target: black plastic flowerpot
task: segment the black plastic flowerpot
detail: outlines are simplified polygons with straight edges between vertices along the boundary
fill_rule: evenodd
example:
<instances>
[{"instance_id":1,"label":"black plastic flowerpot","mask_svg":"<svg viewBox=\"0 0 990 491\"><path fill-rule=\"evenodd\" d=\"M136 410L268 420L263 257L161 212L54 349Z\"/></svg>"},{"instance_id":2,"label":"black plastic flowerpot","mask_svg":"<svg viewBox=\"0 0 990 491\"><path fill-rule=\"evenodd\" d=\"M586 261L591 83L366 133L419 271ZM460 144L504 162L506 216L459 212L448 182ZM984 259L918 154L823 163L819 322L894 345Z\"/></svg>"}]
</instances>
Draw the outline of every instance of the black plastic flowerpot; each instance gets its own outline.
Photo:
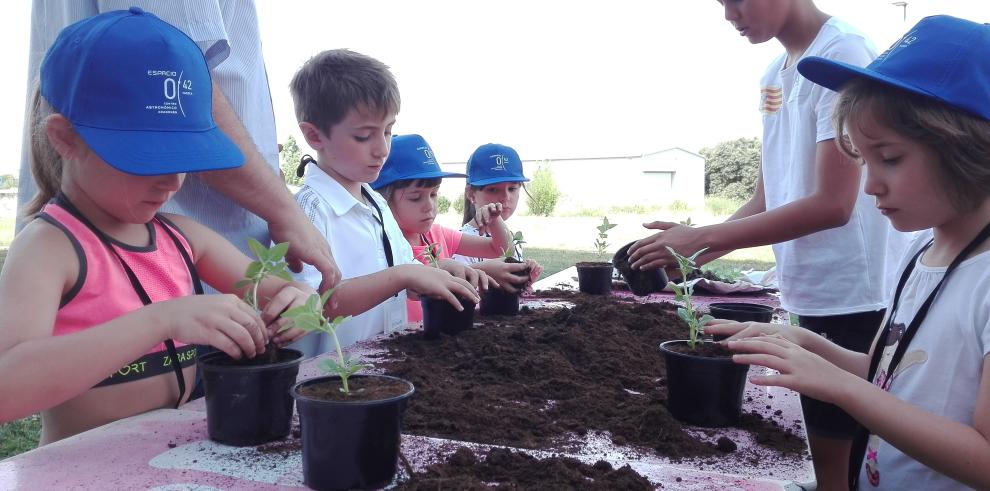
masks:
<instances>
[{"instance_id":1,"label":"black plastic flowerpot","mask_svg":"<svg viewBox=\"0 0 990 491\"><path fill-rule=\"evenodd\" d=\"M611 286L613 267L612 263L598 262L581 262L576 264L579 286L579 291L584 293L605 295L611 293Z\"/></svg>"},{"instance_id":2,"label":"black plastic flowerpot","mask_svg":"<svg viewBox=\"0 0 990 491\"><path fill-rule=\"evenodd\" d=\"M711 315L716 318L733 320L739 322L748 322L748 321L769 323L772 319L774 308L770 306L758 304L738 302L727 302L723 303L713 303L709 305L709 310Z\"/></svg>"},{"instance_id":3,"label":"black plastic flowerpot","mask_svg":"<svg viewBox=\"0 0 990 491\"><path fill-rule=\"evenodd\" d=\"M741 413L742 399L749 365L735 364L730 357L714 358L679 352L677 347L687 348L687 341L676 340L663 343L659 346L666 362L668 398L667 408L676 419L692 425L707 427L721 427L736 424Z\"/></svg>"},{"instance_id":4,"label":"black plastic flowerpot","mask_svg":"<svg viewBox=\"0 0 990 491\"><path fill-rule=\"evenodd\" d=\"M739 322L762 322L767 323L771 322L774 310L773 307L760 304L747 303L741 302L724 302L722 303L713 303L709 305L709 312L715 318L732 320ZM729 336L717 335L712 337L714 341L721 341Z\"/></svg>"},{"instance_id":5,"label":"black plastic flowerpot","mask_svg":"<svg viewBox=\"0 0 990 491\"><path fill-rule=\"evenodd\" d=\"M289 392L295 382L303 354L296 350L280 347L276 362L269 364L244 364L231 358L225 352L215 352L200 357L197 361L204 385L208 432L210 439L224 444L236 446L252 446L283 438L289 434L293 409L293 399Z\"/></svg>"},{"instance_id":6,"label":"black plastic flowerpot","mask_svg":"<svg viewBox=\"0 0 990 491\"><path fill-rule=\"evenodd\" d=\"M631 242L618 250L613 257L612 263L629 286L632 293L638 296L644 296L654 293L663 291L667 283L668 279L665 271L659 268L650 270L645 270L633 269L629 263L628 249L636 242Z\"/></svg>"},{"instance_id":7,"label":"black plastic flowerpot","mask_svg":"<svg viewBox=\"0 0 990 491\"><path fill-rule=\"evenodd\" d=\"M462 312L458 311L445 299L435 299L421 296L421 301L423 313L424 336L429 339L437 339L441 333L455 335L473 326L475 303L464 299L459 299L463 308Z\"/></svg>"},{"instance_id":8,"label":"black plastic flowerpot","mask_svg":"<svg viewBox=\"0 0 990 491\"><path fill-rule=\"evenodd\" d=\"M293 387L291 392L297 403L300 420L304 484L316 490L380 489L391 483L395 476L399 455L402 417L407 401L414 391L414 386L406 380L382 375L358 375L349 378L352 393L360 393L383 384L390 385L384 398L368 400L324 400L306 392L322 385L330 385L323 390L335 390L339 385L339 377L322 377L303 381Z\"/></svg>"},{"instance_id":9,"label":"black plastic flowerpot","mask_svg":"<svg viewBox=\"0 0 990 491\"><path fill-rule=\"evenodd\" d=\"M490 288L481 293L481 299L479 307L480 314L484 316L495 315L516 315L519 310L519 305L520 301L518 293L511 293L499 288Z\"/></svg>"}]
</instances>

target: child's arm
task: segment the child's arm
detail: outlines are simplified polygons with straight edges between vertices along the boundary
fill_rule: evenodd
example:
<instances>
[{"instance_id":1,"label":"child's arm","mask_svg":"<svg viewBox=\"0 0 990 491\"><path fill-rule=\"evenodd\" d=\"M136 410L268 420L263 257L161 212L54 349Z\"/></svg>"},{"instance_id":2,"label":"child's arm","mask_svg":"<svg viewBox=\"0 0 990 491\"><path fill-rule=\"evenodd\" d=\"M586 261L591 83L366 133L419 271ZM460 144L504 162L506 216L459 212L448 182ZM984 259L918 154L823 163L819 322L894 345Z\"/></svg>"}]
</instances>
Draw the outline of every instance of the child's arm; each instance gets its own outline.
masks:
<instances>
[{"instance_id":1,"label":"child's arm","mask_svg":"<svg viewBox=\"0 0 990 491\"><path fill-rule=\"evenodd\" d=\"M832 139L817 143L815 166L816 189L810 195L774 209L708 226L690 227L668 222L654 222L646 226L661 231L637 243L629 249L633 267L647 269L676 264L665 247L689 253L708 247L713 253L705 254L698 258L699 266L723 253L737 249L785 242L819 231L841 226L848 222L860 191L861 166L841 153Z\"/></svg>"},{"instance_id":2,"label":"child's arm","mask_svg":"<svg viewBox=\"0 0 990 491\"><path fill-rule=\"evenodd\" d=\"M469 299L476 303L480 301L476 289L464 279L453 276L444 270L419 264L402 264L374 273L342 281L335 289L333 294L325 306L328 317L355 315L365 312L376 306L402 290L408 290L410 294L445 299L459 311L463 309L457 297ZM285 344L298 337L301 330L290 329L277 335L272 339L278 344Z\"/></svg>"},{"instance_id":3,"label":"child's arm","mask_svg":"<svg viewBox=\"0 0 990 491\"><path fill-rule=\"evenodd\" d=\"M765 336L779 336L821 357L844 370L861 377L866 378L869 366L870 355L847 349L830 341L818 334L803 328L782 324L773 324L753 322L739 322L723 319L715 319L706 324L704 328L706 334L729 336L727 342L732 343L750 338Z\"/></svg>"},{"instance_id":4,"label":"child's arm","mask_svg":"<svg viewBox=\"0 0 990 491\"><path fill-rule=\"evenodd\" d=\"M185 297L149 305L105 323L71 334L53 336L53 325L62 295L72 288L78 276L79 262L71 244L62 232L40 221L29 224L12 244L0 276L0 368L0 393L17 396L0 398L0 422L17 419L57 405L87 390L124 365L138 358L169 337L189 343L213 344L235 357L252 356L263 350L264 340L261 321L243 302L231 295L220 295Z\"/></svg>"},{"instance_id":5,"label":"child's arm","mask_svg":"<svg viewBox=\"0 0 990 491\"><path fill-rule=\"evenodd\" d=\"M487 274L490 278L496 282L498 287L510 293L514 293L520 290L514 285L527 281L514 273L523 272L527 267L531 267L529 280L532 281L533 270L530 264L530 259L520 263L508 263L500 259L490 259L481 262L475 263L470 266L475 269L480 270ZM543 271L541 267L539 271Z\"/></svg>"},{"instance_id":6,"label":"child's arm","mask_svg":"<svg viewBox=\"0 0 990 491\"><path fill-rule=\"evenodd\" d=\"M926 466L977 489L990 489L990 408L990 354L984 357L981 379L971 425L963 424L921 409L877 387L862 377L849 373L783 338L775 336L764 336L730 344L731 349L750 353L733 357L739 362L749 362L777 370L780 374L751 377L753 384L787 387L814 398L838 405L872 432Z\"/></svg>"},{"instance_id":7,"label":"child's arm","mask_svg":"<svg viewBox=\"0 0 990 491\"><path fill-rule=\"evenodd\" d=\"M246 288L236 291L233 286L242 279L251 260L232 244L224 238L210 229L189 218L177 215L168 215L168 218L180 228L193 250L195 266L203 281L222 293L232 293L242 297ZM260 283L258 294L258 304L262 307L261 318L269 328L269 334L273 335L286 323L277 321L282 312L291 307L305 304L307 298L316 292L313 288L303 282L289 281L275 277L267 277ZM305 333L300 331L287 342L293 341Z\"/></svg>"},{"instance_id":8,"label":"child's arm","mask_svg":"<svg viewBox=\"0 0 990 491\"><path fill-rule=\"evenodd\" d=\"M455 254L465 256L483 258L496 258L504 255L506 250L512 245L511 233L501 217L501 203L491 203L485 206L478 207L475 220L481 235L463 234ZM485 232L492 236L485 236Z\"/></svg>"}]
</instances>

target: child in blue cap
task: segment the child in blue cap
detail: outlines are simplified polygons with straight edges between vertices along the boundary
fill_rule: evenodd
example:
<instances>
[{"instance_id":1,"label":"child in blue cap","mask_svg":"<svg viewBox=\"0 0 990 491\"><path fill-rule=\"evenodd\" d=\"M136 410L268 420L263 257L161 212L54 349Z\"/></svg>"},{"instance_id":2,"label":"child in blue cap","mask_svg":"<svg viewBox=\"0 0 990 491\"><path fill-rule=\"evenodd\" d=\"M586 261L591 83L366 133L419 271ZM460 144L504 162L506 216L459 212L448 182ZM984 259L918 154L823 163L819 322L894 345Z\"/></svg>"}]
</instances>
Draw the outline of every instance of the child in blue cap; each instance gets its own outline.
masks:
<instances>
[{"instance_id":1,"label":"child in blue cap","mask_svg":"<svg viewBox=\"0 0 990 491\"><path fill-rule=\"evenodd\" d=\"M187 399L195 373L195 344L212 345L235 358L256 356L284 322L277 317L287 307L304 304L312 288L272 277L261 284L262 313L240 300L233 286L242 277L250 260L215 232L185 217L157 213L183 183L185 173L226 169L242 165L244 157L215 124L211 115L212 79L200 49L184 33L136 7L89 18L64 28L48 52L40 72L40 91L34 96L32 116L32 169L40 189L26 212L34 217L13 242L0 276L0 382L4 396L0 408L0 423L42 412L42 445L115 420L158 408L177 406ZM200 279L228 295L201 295Z\"/></svg>"},{"instance_id":2,"label":"child in blue cap","mask_svg":"<svg viewBox=\"0 0 990 491\"><path fill-rule=\"evenodd\" d=\"M477 207L474 220L491 234L483 236L463 233L434 223L437 212L436 202L441 181L446 177L467 177L463 174L442 171L428 143L419 134L393 136L391 151L377 180L370 185L385 198L405 238L411 246L415 257L425 264L429 264L429 259L424 253L428 247L435 244L435 259L440 260L451 258L455 254L474 257L493 258L502 256L511 244L511 234L501 217L501 203L492 203ZM422 321L422 307L420 302L409 300L406 305L410 323Z\"/></svg>"},{"instance_id":3,"label":"child in blue cap","mask_svg":"<svg viewBox=\"0 0 990 491\"><path fill-rule=\"evenodd\" d=\"M705 330L717 334L737 334L728 342L736 362L758 364L777 370L779 374L751 377L754 384L783 386L842 407L862 425L850 459L850 486L862 489L927 490L990 489L990 294L990 107L990 26L948 16L926 17L866 68L817 57L802 60L797 69L810 81L841 92L833 118L841 151L866 164L865 192L875 197L877 207L898 231L919 231L901 262L900 275L882 327L868 355L844 349L811 331L767 324L719 324Z\"/></svg>"},{"instance_id":4,"label":"child in blue cap","mask_svg":"<svg viewBox=\"0 0 990 491\"><path fill-rule=\"evenodd\" d=\"M462 232L467 235L477 235L484 236L488 234L483 223L479 223L477 216L477 208L496 204L500 206L502 219L508 221L518 206L520 190L529 179L524 176L521 159L514 149L505 145L490 143L479 146L472 154L467 163L467 184L465 188L464 207ZM521 246L516 244L514 257L521 263L509 263L499 260L486 260L482 257L463 255L456 255L455 259L485 272L499 283L500 288L511 293L519 291L517 274L529 268L530 274L530 285L539 277L543 269L535 260L524 259Z\"/></svg>"}]
</instances>

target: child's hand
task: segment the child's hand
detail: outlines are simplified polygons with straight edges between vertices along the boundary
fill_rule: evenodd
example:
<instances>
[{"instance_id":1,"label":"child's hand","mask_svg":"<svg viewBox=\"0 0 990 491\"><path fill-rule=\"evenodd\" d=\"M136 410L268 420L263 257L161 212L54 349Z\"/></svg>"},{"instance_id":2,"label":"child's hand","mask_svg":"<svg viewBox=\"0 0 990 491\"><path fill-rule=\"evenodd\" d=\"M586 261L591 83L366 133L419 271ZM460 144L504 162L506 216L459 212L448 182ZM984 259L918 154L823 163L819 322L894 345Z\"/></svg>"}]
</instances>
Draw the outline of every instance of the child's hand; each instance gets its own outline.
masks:
<instances>
[{"instance_id":1,"label":"child's hand","mask_svg":"<svg viewBox=\"0 0 990 491\"><path fill-rule=\"evenodd\" d=\"M485 235L488 231L489 227L494 224L502 221L501 217L502 207L501 203L491 203L476 208L476 212L475 221L478 226L478 230L481 235Z\"/></svg>"},{"instance_id":2,"label":"child's hand","mask_svg":"<svg viewBox=\"0 0 990 491\"><path fill-rule=\"evenodd\" d=\"M454 276L465 280L473 286L477 290L486 290L490 287L499 288L499 282L492 279L483 271L467 266L457 261L450 259L443 259L438 262L438 267Z\"/></svg>"},{"instance_id":3,"label":"child's hand","mask_svg":"<svg viewBox=\"0 0 990 491\"><path fill-rule=\"evenodd\" d=\"M496 286L509 293L515 293L519 291L519 287L516 285L528 280L516 274L523 271L528 267L527 263L508 263L502 260L487 260L480 264L484 271L492 279Z\"/></svg>"},{"instance_id":4,"label":"child's hand","mask_svg":"<svg viewBox=\"0 0 990 491\"><path fill-rule=\"evenodd\" d=\"M757 375L750 376L749 380L756 385L785 387L822 401L833 403L837 402L847 384L861 379L778 334L746 338L742 340L729 342L727 347L738 353L733 356L733 361L737 363L758 365L779 371L777 374Z\"/></svg>"},{"instance_id":5,"label":"child's hand","mask_svg":"<svg viewBox=\"0 0 990 491\"><path fill-rule=\"evenodd\" d=\"M228 294L187 296L153 304L149 306L158 309L162 325L167 327L166 337L178 340L188 344L206 344L216 347L236 360L244 357L251 358L263 352L267 340L263 322L253 308L234 295Z\"/></svg>"},{"instance_id":6,"label":"child's hand","mask_svg":"<svg viewBox=\"0 0 990 491\"><path fill-rule=\"evenodd\" d=\"M283 346L295 341L306 334L304 330L292 327L284 329L292 324L291 320L281 317L282 312L290 308L305 305L307 300L317 292L304 283L294 282L285 285L267 304L261 316L267 327L267 335L277 346Z\"/></svg>"},{"instance_id":7,"label":"child's hand","mask_svg":"<svg viewBox=\"0 0 990 491\"><path fill-rule=\"evenodd\" d=\"M530 268L530 281L527 287L527 291L532 291L532 284L536 282L539 278L544 270L545 269L534 260L530 259L525 259L524 262L526 266Z\"/></svg>"},{"instance_id":8,"label":"child's hand","mask_svg":"<svg viewBox=\"0 0 990 491\"><path fill-rule=\"evenodd\" d=\"M782 337L798 345L802 345L801 329L789 325L752 322L740 322L724 319L715 319L708 322L703 329L706 334L729 336L725 341L742 340L746 338L774 335Z\"/></svg>"},{"instance_id":9,"label":"child's hand","mask_svg":"<svg viewBox=\"0 0 990 491\"><path fill-rule=\"evenodd\" d=\"M477 304L480 300L476 288L466 280L452 275L446 271L437 268L422 266L409 271L406 277L405 284L407 289L420 296L445 299L459 311L463 310L458 297L472 301Z\"/></svg>"}]
</instances>

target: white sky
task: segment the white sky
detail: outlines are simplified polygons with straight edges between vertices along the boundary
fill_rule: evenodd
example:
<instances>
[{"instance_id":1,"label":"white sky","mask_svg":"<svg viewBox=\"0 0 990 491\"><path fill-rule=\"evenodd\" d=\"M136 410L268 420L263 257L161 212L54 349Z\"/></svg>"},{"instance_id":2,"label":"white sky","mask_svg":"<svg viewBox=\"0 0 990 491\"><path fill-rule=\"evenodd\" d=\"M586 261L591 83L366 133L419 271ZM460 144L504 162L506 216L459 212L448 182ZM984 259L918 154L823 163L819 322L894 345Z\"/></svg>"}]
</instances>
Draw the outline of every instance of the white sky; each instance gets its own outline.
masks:
<instances>
[{"instance_id":1,"label":"white sky","mask_svg":"<svg viewBox=\"0 0 990 491\"><path fill-rule=\"evenodd\" d=\"M280 142L293 133L300 140L287 87L295 70L308 58L322 49L349 48L375 57L390 65L398 81L403 103L394 132L423 134L441 162L464 161L479 144L497 141L515 147L524 159L636 155L676 146L695 151L723 140L759 135L758 81L766 65L783 49L775 40L753 47L726 22L716 0L513 0L491 1L433 0L426 2L393 1L257 0ZM0 174L17 174L20 156L31 1L17 0L6 3L0 26L5 72L0 88L9 101L0 115ZM924 15L944 13L990 23L990 0L908 0L907 19L902 20L902 8L887 0L816 0L820 8L855 25L870 36L881 51Z\"/></svg>"}]
</instances>

